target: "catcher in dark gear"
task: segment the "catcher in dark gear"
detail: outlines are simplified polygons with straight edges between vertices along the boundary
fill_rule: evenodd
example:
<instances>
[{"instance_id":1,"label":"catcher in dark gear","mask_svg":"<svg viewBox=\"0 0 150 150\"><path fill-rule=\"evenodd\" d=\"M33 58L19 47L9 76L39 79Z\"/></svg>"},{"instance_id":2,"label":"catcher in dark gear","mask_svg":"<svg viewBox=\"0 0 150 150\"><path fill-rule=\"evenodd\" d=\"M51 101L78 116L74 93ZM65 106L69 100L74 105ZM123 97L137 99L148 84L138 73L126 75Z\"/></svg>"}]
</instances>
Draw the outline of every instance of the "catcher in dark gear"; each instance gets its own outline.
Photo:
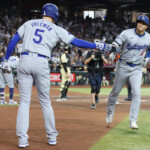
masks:
<instances>
[{"instance_id":1,"label":"catcher in dark gear","mask_svg":"<svg viewBox=\"0 0 150 150\"><path fill-rule=\"evenodd\" d=\"M69 86L70 86L71 82L70 78L71 72L70 56L69 55L71 52L71 46L68 45L64 47L64 51L61 55L60 57L61 67L61 71L60 69L61 74L61 78L62 80L60 88L60 97L59 101L64 100L68 100L67 94Z\"/></svg>"}]
</instances>

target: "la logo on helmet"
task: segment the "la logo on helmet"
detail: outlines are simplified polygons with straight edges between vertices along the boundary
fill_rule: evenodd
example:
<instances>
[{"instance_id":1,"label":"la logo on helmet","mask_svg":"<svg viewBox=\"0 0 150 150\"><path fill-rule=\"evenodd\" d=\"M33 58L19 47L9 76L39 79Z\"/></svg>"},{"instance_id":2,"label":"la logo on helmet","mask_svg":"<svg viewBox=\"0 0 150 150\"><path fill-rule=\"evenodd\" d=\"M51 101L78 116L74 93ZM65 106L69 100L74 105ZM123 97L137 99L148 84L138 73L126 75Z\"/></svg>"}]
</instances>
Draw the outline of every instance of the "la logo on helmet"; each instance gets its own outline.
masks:
<instances>
[{"instance_id":1,"label":"la logo on helmet","mask_svg":"<svg viewBox=\"0 0 150 150\"><path fill-rule=\"evenodd\" d=\"M46 12L44 11L43 15L46 15Z\"/></svg>"}]
</instances>

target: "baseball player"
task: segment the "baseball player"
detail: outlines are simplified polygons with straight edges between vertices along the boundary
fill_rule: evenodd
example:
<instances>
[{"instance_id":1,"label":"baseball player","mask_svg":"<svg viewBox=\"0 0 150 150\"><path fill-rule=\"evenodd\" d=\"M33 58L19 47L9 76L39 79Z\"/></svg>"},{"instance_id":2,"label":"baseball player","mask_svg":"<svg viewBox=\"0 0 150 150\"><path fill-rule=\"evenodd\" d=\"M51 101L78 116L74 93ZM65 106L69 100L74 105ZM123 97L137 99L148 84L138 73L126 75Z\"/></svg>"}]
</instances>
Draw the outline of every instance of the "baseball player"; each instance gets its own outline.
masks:
<instances>
[{"instance_id":1,"label":"baseball player","mask_svg":"<svg viewBox=\"0 0 150 150\"><path fill-rule=\"evenodd\" d=\"M4 90L6 86L7 84L9 88L9 90L10 98L8 104L12 105L16 105L18 103L13 100L14 88L14 81L12 72L12 68L17 68L18 62L19 62L19 58L14 56L11 56L8 61L11 67L11 68L10 72L5 72L1 70L0 71L0 91L1 99L0 104L3 105L7 104L7 102L5 100L5 94Z\"/></svg>"},{"instance_id":2,"label":"baseball player","mask_svg":"<svg viewBox=\"0 0 150 150\"><path fill-rule=\"evenodd\" d=\"M53 145L57 145L57 137L58 133L55 127L55 119L49 96L50 86L50 70L48 64L48 58L50 58L52 49L57 43L61 41L66 44L70 44L74 45L78 47L99 49L101 51L111 51L111 45L102 42L92 43L79 39L75 38L71 33L69 33L64 29L54 24L57 20L59 15L57 6L53 4L49 3L43 6L42 10L42 14L43 18L39 19L30 20L26 22L19 28L14 36L11 40L8 46L5 59L1 66L1 69L5 70L9 69L8 59L10 55L14 49L16 44L22 39L23 41L23 49L19 63L18 70L18 85L20 93L20 103L17 115L16 132L19 139L19 147L25 147L29 146L28 140L28 136L27 132L29 127L29 108L31 97L31 93L33 82L34 80L38 93L39 99L43 113L48 140L48 144Z\"/></svg>"},{"instance_id":3,"label":"baseball player","mask_svg":"<svg viewBox=\"0 0 150 150\"><path fill-rule=\"evenodd\" d=\"M67 93L69 87L71 83L70 74L71 76L71 67L70 58L69 54L71 53L71 47L72 46L68 45L64 47L64 52L61 54L60 59L61 71L60 69L61 75L61 80L62 80L60 88L60 99L57 99L57 101L59 101L68 100Z\"/></svg>"},{"instance_id":4,"label":"baseball player","mask_svg":"<svg viewBox=\"0 0 150 150\"><path fill-rule=\"evenodd\" d=\"M91 86L91 99L92 103L91 105L91 109L95 109L96 107L95 103L99 103L99 97L98 95L100 91L103 75L104 70L103 69L103 62L107 64L108 64L108 62L105 58L103 54L96 49L94 49L90 51L89 50L85 58L84 64L87 65L88 72L89 78L89 82Z\"/></svg>"},{"instance_id":5,"label":"baseball player","mask_svg":"<svg viewBox=\"0 0 150 150\"><path fill-rule=\"evenodd\" d=\"M109 96L107 108L106 122L109 124L113 121L114 114L116 101L118 96L120 92L127 80L130 82L132 91L132 102L131 102L129 118L130 123L129 127L133 129L138 129L137 120L139 112L140 106L140 100L141 98L140 93L140 89L142 77L142 66L145 61L146 50L149 48L150 44L150 34L145 31L148 27L149 23L149 18L146 16L142 15L137 18L136 28L134 29L129 29L124 31L117 37L113 43L112 43L114 47L112 48L119 49L120 47L121 53L120 58L118 62L116 67L115 82L112 90Z\"/></svg>"}]
</instances>

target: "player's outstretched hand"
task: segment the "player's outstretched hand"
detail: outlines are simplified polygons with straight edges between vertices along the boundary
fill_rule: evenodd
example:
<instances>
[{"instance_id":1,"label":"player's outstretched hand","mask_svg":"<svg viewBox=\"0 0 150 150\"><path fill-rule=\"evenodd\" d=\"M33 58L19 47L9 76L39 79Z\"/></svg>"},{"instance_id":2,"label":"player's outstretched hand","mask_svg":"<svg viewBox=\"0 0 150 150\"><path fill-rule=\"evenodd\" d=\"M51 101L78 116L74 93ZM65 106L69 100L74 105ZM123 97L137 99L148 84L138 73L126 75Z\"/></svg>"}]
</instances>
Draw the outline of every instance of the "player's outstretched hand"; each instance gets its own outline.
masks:
<instances>
[{"instance_id":1,"label":"player's outstretched hand","mask_svg":"<svg viewBox=\"0 0 150 150\"><path fill-rule=\"evenodd\" d=\"M108 52L109 51L111 50L111 44L106 44L102 42L97 42L99 41L95 42L96 46L96 50L97 49L103 52L104 51Z\"/></svg>"},{"instance_id":2,"label":"player's outstretched hand","mask_svg":"<svg viewBox=\"0 0 150 150\"><path fill-rule=\"evenodd\" d=\"M1 63L0 68L4 73L10 73L11 72L11 68L8 62L8 60L4 59L5 60Z\"/></svg>"},{"instance_id":3,"label":"player's outstretched hand","mask_svg":"<svg viewBox=\"0 0 150 150\"><path fill-rule=\"evenodd\" d=\"M104 51L109 52L107 51L111 51L112 48L112 44L106 44L104 50Z\"/></svg>"}]
</instances>

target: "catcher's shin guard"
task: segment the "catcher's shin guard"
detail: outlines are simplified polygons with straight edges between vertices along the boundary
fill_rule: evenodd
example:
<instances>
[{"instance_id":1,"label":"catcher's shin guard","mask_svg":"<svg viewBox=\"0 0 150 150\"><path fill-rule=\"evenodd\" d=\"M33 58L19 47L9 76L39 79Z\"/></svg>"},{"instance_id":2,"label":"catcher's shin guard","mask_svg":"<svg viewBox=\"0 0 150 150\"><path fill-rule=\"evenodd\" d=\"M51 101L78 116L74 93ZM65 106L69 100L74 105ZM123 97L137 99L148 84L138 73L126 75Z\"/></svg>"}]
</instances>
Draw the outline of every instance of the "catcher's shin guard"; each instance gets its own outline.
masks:
<instances>
[{"instance_id":1,"label":"catcher's shin guard","mask_svg":"<svg viewBox=\"0 0 150 150\"><path fill-rule=\"evenodd\" d=\"M66 83L65 96L66 98L68 90L68 89L71 84L70 80L69 82L68 80Z\"/></svg>"},{"instance_id":2,"label":"catcher's shin guard","mask_svg":"<svg viewBox=\"0 0 150 150\"><path fill-rule=\"evenodd\" d=\"M65 98L67 96L68 88L66 88L64 94Z\"/></svg>"},{"instance_id":3,"label":"catcher's shin guard","mask_svg":"<svg viewBox=\"0 0 150 150\"><path fill-rule=\"evenodd\" d=\"M64 98L65 96L65 89L63 89L60 94L60 98Z\"/></svg>"},{"instance_id":4,"label":"catcher's shin guard","mask_svg":"<svg viewBox=\"0 0 150 150\"><path fill-rule=\"evenodd\" d=\"M65 89L65 96L66 98L67 94L68 89L69 88Z\"/></svg>"},{"instance_id":5,"label":"catcher's shin guard","mask_svg":"<svg viewBox=\"0 0 150 150\"><path fill-rule=\"evenodd\" d=\"M71 83L70 81L66 81L63 88L62 89L60 93L61 94L60 98L62 98L66 97L68 89Z\"/></svg>"}]
</instances>

